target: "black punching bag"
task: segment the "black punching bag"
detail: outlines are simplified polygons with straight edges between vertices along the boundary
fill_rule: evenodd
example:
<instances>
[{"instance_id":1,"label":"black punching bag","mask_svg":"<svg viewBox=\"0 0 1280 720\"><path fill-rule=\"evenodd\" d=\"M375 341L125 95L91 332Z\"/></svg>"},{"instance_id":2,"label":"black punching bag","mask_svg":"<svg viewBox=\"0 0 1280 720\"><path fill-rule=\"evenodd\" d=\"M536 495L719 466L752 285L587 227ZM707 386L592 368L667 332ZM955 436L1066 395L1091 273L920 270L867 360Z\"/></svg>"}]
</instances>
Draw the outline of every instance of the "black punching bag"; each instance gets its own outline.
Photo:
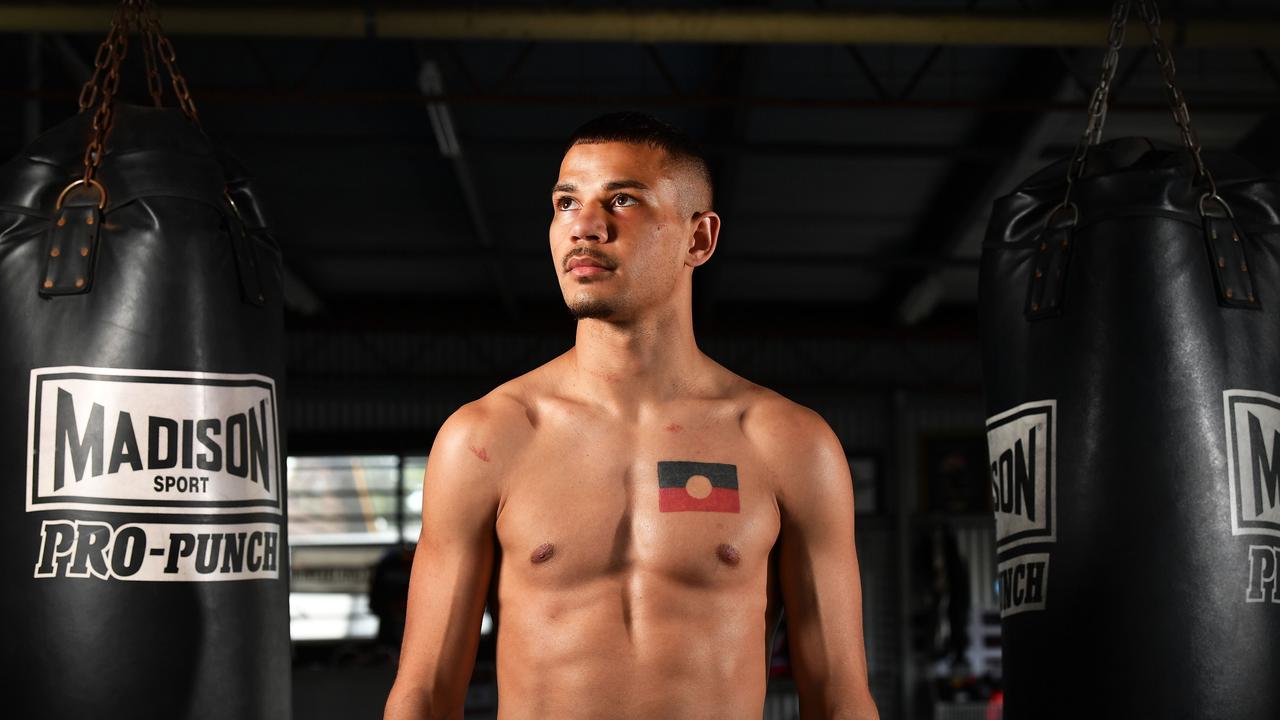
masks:
<instances>
[{"instance_id":1,"label":"black punching bag","mask_svg":"<svg viewBox=\"0 0 1280 720\"><path fill-rule=\"evenodd\" d=\"M979 284L987 427L996 517L1007 719L1106 718L1273 720L1280 716L1280 283L1280 184L1232 156L1200 153L1179 93L1171 93L1184 140L1183 147L1130 138L1096 144L1109 77L1105 71L1089 128L1076 156L1041 171L996 203L983 250ZM1154 6L1138 3L1161 52Z\"/></svg>"},{"instance_id":2,"label":"black punching bag","mask_svg":"<svg viewBox=\"0 0 1280 720\"><path fill-rule=\"evenodd\" d=\"M109 112L92 107L40 136L0 169L0 389L4 431L0 436L5 489L0 507L0 583L3 587L5 717L50 720L81 718L282 720L290 716L290 660L281 403L284 364L280 257L247 178L212 147L191 113L113 102ZM105 145L86 183L86 146L106 134ZM109 135L91 127L106 115Z\"/></svg>"}]
</instances>

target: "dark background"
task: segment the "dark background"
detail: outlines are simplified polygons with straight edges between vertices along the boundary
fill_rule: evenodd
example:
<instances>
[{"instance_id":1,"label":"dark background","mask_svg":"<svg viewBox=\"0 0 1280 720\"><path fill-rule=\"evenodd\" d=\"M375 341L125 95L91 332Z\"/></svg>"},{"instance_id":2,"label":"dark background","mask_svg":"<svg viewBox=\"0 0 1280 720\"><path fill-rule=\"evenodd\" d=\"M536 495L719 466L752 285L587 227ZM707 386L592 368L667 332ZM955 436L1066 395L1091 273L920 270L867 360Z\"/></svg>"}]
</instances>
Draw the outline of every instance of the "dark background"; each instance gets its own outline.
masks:
<instances>
[{"instance_id":1,"label":"dark background","mask_svg":"<svg viewBox=\"0 0 1280 720\"><path fill-rule=\"evenodd\" d=\"M723 229L716 257L695 276L695 323L702 348L726 367L821 411L875 482L859 482L858 538L872 687L884 718L970 717L955 688L978 700L999 685L999 636L992 582L993 534L983 486L966 495L965 482L985 483L980 353L977 342L977 261L991 201L1037 169L1070 153L1084 127L1086 98L1097 80L1109 3L1019 1L671 3L530 2L290 3L239 1L234 8L216 2L165 4L165 21L206 130L241 159L258 178L286 260L289 450L296 455L424 455L440 423L454 408L569 348L574 327L561 302L547 247L549 195L566 138L579 123L604 112L637 108L679 125L703 143L711 159ZM1194 125L1205 148L1236 150L1268 173L1280 168L1280 6L1270 0L1161 2ZM0 9L0 155L7 158L43 130L70 116L109 18L110 3L70 10L6 3ZM296 717L376 715L390 668L319 644L302 648L295 683ZM1178 141L1146 35L1135 22L1120 62L1105 136L1141 135ZM619 40L628 19L653 19L664 8L745 21L736 39L652 34ZM953 640L938 636L938 585L964 591L971 609L962 668L945 658ZM868 20L842 37L782 43L781 29L851 16ZM147 99L138 45L132 45L122 95L139 104ZM432 13L455 10L487 22L460 33ZM771 718L791 712L784 675L771 699ZM964 582L944 579L958 557ZM1016 22L1010 32L988 32L1002 19ZM474 706L479 717L488 699L480 688ZM544 11L536 24L520 12Z\"/></svg>"}]
</instances>

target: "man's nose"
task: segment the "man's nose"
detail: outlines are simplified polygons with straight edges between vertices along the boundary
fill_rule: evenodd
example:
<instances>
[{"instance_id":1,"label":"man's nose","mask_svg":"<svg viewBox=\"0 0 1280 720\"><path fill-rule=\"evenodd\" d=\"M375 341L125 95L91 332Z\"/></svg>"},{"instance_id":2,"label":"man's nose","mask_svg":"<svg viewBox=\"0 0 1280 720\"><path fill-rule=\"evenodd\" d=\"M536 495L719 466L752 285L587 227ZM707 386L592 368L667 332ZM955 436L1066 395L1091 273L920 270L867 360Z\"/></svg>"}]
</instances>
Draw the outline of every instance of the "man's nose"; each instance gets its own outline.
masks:
<instances>
[{"instance_id":1,"label":"man's nose","mask_svg":"<svg viewBox=\"0 0 1280 720\"><path fill-rule=\"evenodd\" d=\"M577 214L571 228L572 239L576 242L583 241L606 242L609 238L609 230L606 213L603 208L592 205L585 205Z\"/></svg>"}]
</instances>

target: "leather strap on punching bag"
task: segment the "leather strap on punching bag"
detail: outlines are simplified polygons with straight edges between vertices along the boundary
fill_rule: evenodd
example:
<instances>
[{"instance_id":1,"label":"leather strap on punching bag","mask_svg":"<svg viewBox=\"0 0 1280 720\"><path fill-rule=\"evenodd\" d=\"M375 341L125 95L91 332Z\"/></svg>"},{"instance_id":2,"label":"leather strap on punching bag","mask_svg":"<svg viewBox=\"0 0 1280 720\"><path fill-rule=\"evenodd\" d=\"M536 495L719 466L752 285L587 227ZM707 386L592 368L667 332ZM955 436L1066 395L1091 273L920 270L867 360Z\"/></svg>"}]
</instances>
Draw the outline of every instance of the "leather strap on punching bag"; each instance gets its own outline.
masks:
<instances>
[{"instance_id":1,"label":"leather strap on punching bag","mask_svg":"<svg viewBox=\"0 0 1280 720\"><path fill-rule=\"evenodd\" d=\"M1160 31L1154 1L1135 0L1152 39L1183 143L1180 147L1134 137L1099 144L1109 89L1129 12L1128 0L1116 1L1107 59L1090 107L1089 125L1074 155L1041 171L995 203L980 269L980 303L991 482L994 496L1002 622L1006 718L1013 720L1068 718L1169 718L1274 720L1280 707L1280 404L1280 184L1233 156L1201 152Z\"/></svg>"},{"instance_id":2,"label":"leather strap on punching bag","mask_svg":"<svg viewBox=\"0 0 1280 720\"><path fill-rule=\"evenodd\" d=\"M290 718L290 662L282 404L284 365L281 259L251 180L206 135L149 0L122 2L81 96L81 114L48 130L0 169L0 418L0 462L8 489L0 503L0 615L6 617L3 716L55 720L90 717L153 720L277 720ZM153 107L130 106L115 97L131 28L140 33ZM158 69L164 64L179 107L163 107Z\"/></svg>"}]
</instances>

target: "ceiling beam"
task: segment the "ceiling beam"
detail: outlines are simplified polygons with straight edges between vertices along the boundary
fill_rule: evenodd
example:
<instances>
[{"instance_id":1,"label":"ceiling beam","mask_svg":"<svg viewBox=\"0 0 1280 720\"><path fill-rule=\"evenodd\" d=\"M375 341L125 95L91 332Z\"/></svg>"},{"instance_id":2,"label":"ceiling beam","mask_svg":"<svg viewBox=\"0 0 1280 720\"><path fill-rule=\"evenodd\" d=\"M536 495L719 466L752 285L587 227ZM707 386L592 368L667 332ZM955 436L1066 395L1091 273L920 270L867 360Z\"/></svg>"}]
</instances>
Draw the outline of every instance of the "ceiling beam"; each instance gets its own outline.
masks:
<instances>
[{"instance_id":1,"label":"ceiling beam","mask_svg":"<svg viewBox=\"0 0 1280 720\"><path fill-rule=\"evenodd\" d=\"M512 290L507 273L497 254L498 245L487 219L471 162L464 152L456 131L452 112L446 103L428 102L426 106L433 133L437 141L441 155L449 159L474 232L476 241L484 254L487 269L510 320L518 322L521 316L520 306ZM419 78L420 91L428 95L443 92L443 77L438 64L434 59L423 56L421 60Z\"/></svg>"},{"instance_id":2,"label":"ceiling beam","mask_svg":"<svg viewBox=\"0 0 1280 720\"><path fill-rule=\"evenodd\" d=\"M357 105L436 102L455 105L511 107L562 106L654 108L731 106L826 110L916 111L923 112L956 111L976 111L1007 114L1081 113L1081 102L1058 103L1032 99L986 99L972 98L950 99L884 100L877 98L689 94L680 96L651 94L474 94L446 92L431 94L410 90L369 91L363 90L307 91L274 93L265 89L202 87L199 92L201 104L252 104L271 105L320 104ZM1197 101L1194 108L1199 114L1252 115L1280 110L1280 102L1271 94L1218 94L1214 100ZM0 88L0 99L28 100L33 99L70 103L76 100L79 91ZM1167 115L1170 109L1166 101L1150 102L1116 102L1109 107L1109 116L1131 113ZM1203 92L1197 96L1207 98L1213 93Z\"/></svg>"},{"instance_id":3,"label":"ceiling beam","mask_svg":"<svg viewBox=\"0 0 1280 720\"><path fill-rule=\"evenodd\" d=\"M881 44L943 46L1097 47L1105 42L1109 20L1106 14L1073 12L811 11L719 8L709 10L545 9L476 7L384 8L354 3L348 7L253 7L212 4L205 6L167 6L162 13L166 33L178 35L277 36L569 42L787 44ZM1189 48L1280 48L1280 15L1273 13L1247 15L1218 13L1212 16L1164 17L1181 46ZM102 33L108 26L113 9L110 4L23 4L0 6L0 32ZM1145 32L1136 19L1131 30L1136 36Z\"/></svg>"}]
</instances>

